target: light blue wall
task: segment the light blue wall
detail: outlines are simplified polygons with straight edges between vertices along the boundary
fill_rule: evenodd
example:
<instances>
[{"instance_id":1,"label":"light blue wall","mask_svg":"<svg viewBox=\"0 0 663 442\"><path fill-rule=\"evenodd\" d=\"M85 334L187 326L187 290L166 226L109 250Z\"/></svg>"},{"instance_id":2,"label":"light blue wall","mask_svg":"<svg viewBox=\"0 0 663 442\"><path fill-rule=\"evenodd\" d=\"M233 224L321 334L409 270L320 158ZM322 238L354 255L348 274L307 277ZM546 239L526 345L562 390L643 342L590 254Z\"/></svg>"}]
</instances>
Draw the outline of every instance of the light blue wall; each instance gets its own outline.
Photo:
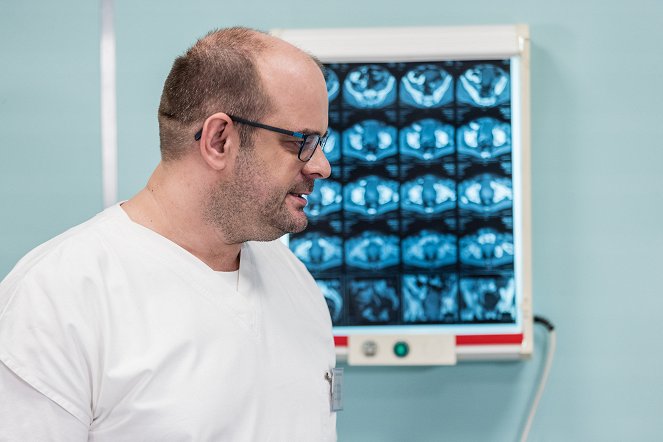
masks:
<instances>
[{"instance_id":1,"label":"light blue wall","mask_svg":"<svg viewBox=\"0 0 663 442\"><path fill-rule=\"evenodd\" d=\"M99 30L97 5L88 1L48 2L0 0L0 278L5 276L20 256L32 248L69 227L84 220L102 208L100 168Z\"/></svg>"},{"instance_id":2,"label":"light blue wall","mask_svg":"<svg viewBox=\"0 0 663 442\"><path fill-rule=\"evenodd\" d=\"M161 87L173 58L209 29L234 24L263 28L495 24L528 23L532 40L532 161L534 310L551 318L558 327L558 350L551 378L532 431L530 441L654 441L663 439L663 367L661 317L663 310L663 234L659 221L663 216L663 148L659 131L663 125L663 29L663 3L656 1L513 0L472 2L347 0L323 3L301 0L228 2L205 0L178 2L116 0L120 197L127 198L141 188L158 159L156 112ZM98 5L83 1L49 1L0 2L0 276L31 247L100 209L98 53ZM516 363L466 363L452 368L347 368L345 411L338 416L341 441L515 441L543 358L540 344L532 361ZM545 343L544 334L537 330L537 344Z\"/></svg>"}]
</instances>

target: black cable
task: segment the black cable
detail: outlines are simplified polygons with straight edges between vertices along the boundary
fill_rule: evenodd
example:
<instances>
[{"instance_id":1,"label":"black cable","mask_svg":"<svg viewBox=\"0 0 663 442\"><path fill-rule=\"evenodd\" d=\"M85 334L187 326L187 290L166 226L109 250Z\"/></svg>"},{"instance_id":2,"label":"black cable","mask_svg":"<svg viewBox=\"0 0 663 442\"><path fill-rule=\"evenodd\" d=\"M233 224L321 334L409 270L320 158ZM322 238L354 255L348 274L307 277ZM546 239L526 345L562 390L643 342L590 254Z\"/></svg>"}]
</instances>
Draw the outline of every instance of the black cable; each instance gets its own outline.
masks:
<instances>
[{"instance_id":1,"label":"black cable","mask_svg":"<svg viewBox=\"0 0 663 442\"><path fill-rule=\"evenodd\" d=\"M539 315L534 315L534 319L533 317L535 323L538 323L546 327L547 331L550 332L554 331L555 327L553 323L551 321L544 317Z\"/></svg>"}]
</instances>

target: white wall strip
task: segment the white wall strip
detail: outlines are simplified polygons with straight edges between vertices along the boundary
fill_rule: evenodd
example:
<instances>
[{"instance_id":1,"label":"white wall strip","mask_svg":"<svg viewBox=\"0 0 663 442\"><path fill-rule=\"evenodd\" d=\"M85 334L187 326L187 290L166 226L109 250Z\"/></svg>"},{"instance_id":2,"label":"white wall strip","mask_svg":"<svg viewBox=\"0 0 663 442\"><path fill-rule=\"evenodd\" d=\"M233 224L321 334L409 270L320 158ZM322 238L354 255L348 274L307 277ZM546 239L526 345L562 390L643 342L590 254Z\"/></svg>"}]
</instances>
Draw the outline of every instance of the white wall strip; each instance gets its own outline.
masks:
<instances>
[{"instance_id":1,"label":"white wall strip","mask_svg":"<svg viewBox=\"0 0 663 442\"><path fill-rule=\"evenodd\" d=\"M116 66L115 37L113 13L113 0L101 0L101 27L100 50L101 85L101 121L102 155L102 178L103 200L104 208L117 203L118 193L117 152L117 125L116 102Z\"/></svg>"}]
</instances>

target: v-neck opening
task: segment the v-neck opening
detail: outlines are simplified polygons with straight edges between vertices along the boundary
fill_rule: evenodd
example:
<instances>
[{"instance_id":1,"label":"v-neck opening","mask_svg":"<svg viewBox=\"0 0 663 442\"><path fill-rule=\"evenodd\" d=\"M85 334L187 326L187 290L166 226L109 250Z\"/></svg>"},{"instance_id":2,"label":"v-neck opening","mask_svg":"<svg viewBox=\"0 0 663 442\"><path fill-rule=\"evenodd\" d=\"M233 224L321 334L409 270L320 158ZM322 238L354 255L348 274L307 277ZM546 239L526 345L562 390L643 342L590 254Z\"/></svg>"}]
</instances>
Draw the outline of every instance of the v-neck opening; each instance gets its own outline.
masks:
<instances>
[{"instance_id":1,"label":"v-neck opening","mask_svg":"<svg viewBox=\"0 0 663 442\"><path fill-rule=\"evenodd\" d=\"M255 337L259 334L260 299L253 290L253 277L255 269L250 244L245 242L240 247L240 262L238 272L239 284L231 285L219 278L215 271L197 257L176 243L154 231L132 220L119 203L106 210L116 213L120 226L130 234L140 235L142 241L149 241L155 247L149 247L147 251L167 269L176 274L197 292L209 301L216 305L223 305L231 310L236 318L248 328Z\"/></svg>"}]
</instances>

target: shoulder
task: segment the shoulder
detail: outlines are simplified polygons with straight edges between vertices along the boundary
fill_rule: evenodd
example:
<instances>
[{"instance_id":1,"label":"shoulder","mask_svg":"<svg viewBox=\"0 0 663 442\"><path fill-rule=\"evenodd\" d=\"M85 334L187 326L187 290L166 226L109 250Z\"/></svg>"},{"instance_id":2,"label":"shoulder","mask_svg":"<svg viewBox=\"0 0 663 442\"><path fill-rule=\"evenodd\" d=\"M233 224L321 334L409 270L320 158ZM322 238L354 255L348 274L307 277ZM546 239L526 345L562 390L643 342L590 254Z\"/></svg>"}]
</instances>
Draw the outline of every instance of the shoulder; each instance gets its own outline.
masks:
<instances>
[{"instance_id":1,"label":"shoulder","mask_svg":"<svg viewBox=\"0 0 663 442\"><path fill-rule=\"evenodd\" d=\"M29 288L31 292L43 291L48 292L62 291L67 292L78 275L88 274L103 261L103 257L109 252L104 237L104 230L108 229L113 224L115 216L113 211L109 209L38 246L23 257L0 284L0 312L9 303L12 296L15 292ZM39 286L43 290L35 290Z\"/></svg>"},{"instance_id":2,"label":"shoulder","mask_svg":"<svg viewBox=\"0 0 663 442\"><path fill-rule=\"evenodd\" d=\"M85 344L86 348L95 339L99 318L104 306L104 296L108 289L108 266L110 250L107 246L104 232L113 222L113 211L108 210L40 245L23 257L9 274L0 284L0 344L6 353L13 349L16 361L29 360L21 345L32 341L35 349L40 348L41 343L50 343L56 348L70 345L74 347Z\"/></svg>"}]
</instances>

